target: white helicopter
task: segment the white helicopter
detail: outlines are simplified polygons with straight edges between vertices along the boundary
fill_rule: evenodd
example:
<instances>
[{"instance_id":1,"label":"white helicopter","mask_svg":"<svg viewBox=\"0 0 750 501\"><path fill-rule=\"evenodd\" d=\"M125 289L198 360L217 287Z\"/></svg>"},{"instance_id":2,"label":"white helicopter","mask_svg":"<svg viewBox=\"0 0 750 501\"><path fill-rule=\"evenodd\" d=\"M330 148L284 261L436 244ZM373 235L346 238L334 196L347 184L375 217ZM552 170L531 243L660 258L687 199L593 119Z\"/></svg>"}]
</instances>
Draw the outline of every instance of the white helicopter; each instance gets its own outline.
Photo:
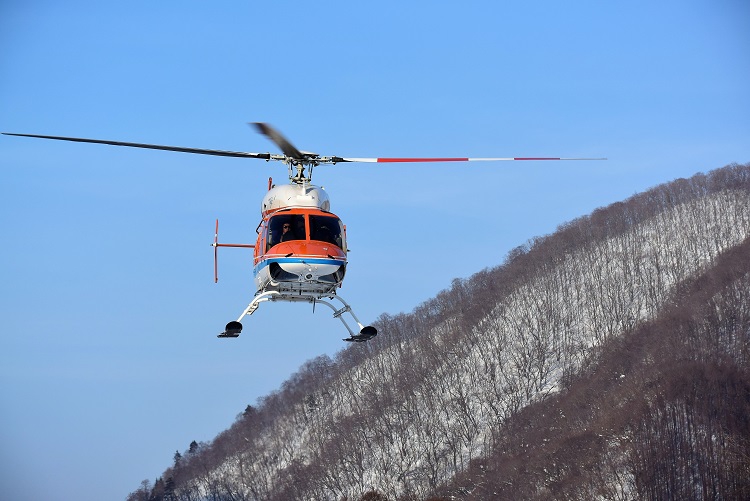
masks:
<instances>
[{"instance_id":1,"label":"white helicopter","mask_svg":"<svg viewBox=\"0 0 750 501\"><path fill-rule=\"evenodd\" d=\"M240 152L59 136L12 133L2 133L6 135L173 151L198 154L280 161L287 165L290 184L275 186L269 178L268 190L261 202L261 220L256 229L257 237L255 245L218 243L218 219L216 225L214 240L214 277L217 282L217 253L219 247L254 248L253 272L256 291L251 301L236 320L228 322L218 338L237 338L243 329L241 321L245 316L254 313L262 302L271 301L303 302L326 305L334 311L333 316L341 321L349 333L348 342L363 342L377 336L377 329L361 324L350 305L336 292L343 284L347 263L346 228L339 217L330 211L330 200L323 188L311 184L313 168L321 164L333 164L349 162L376 163L417 162L525 161L574 160L607 160L603 158L514 157L470 158L464 157L372 158L325 156L299 150L278 131L266 123L253 123L257 130L278 146L282 154ZM354 330L346 320L345 314L349 315L358 328ZM340 301L341 307L334 305L333 300Z\"/></svg>"}]
</instances>

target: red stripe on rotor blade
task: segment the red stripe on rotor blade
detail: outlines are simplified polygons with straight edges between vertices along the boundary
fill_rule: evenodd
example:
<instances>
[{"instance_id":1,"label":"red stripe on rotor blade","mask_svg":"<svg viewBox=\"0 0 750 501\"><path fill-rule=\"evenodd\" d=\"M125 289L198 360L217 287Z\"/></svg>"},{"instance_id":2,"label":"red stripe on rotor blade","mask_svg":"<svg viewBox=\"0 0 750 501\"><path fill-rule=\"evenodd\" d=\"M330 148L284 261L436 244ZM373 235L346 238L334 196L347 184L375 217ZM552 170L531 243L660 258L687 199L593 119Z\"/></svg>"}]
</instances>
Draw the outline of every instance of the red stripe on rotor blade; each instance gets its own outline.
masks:
<instances>
[{"instance_id":1,"label":"red stripe on rotor blade","mask_svg":"<svg viewBox=\"0 0 750 501\"><path fill-rule=\"evenodd\" d=\"M469 158L377 158L377 162L379 163L414 162L448 162L469 161Z\"/></svg>"}]
</instances>

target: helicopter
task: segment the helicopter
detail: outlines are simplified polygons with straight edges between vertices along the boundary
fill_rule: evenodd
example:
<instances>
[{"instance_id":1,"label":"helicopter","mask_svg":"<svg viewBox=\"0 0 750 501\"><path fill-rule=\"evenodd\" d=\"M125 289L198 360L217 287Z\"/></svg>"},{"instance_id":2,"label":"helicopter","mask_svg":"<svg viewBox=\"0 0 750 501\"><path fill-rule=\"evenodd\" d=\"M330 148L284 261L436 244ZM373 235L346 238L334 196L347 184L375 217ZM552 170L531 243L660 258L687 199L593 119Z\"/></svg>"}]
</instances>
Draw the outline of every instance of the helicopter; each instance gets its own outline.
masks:
<instances>
[{"instance_id":1,"label":"helicopter","mask_svg":"<svg viewBox=\"0 0 750 501\"><path fill-rule=\"evenodd\" d=\"M289 184L277 185L269 177L268 188L261 202L261 220L256 229L256 244L238 244L218 243L219 222L217 218L212 246L214 250L214 281L218 282L218 249L222 247L253 248L253 273L256 291L250 302L237 319L228 322L217 338L238 338L243 328L242 321L245 316L253 314L263 302L271 301L302 302L325 305L333 310L333 316L341 321L349 334L346 342L365 342L378 335L375 327L362 324L351 307L338 293L346 274L348 249L346 239L346 227L341 220L330 208L330 199L324 189L312 184L313 169L322 164L359 163L456 162L490 161L607 160L605 158L517 157L495 157L479 158L457 157L404 157L400 158L323 156L298 149L277 130L267 123L256 122L250 123L281 150L282 154L241 152L60 136L13 133L2 133L6 135L172 151L197 154L279 161L287 166ZM346 314L357 325L354 329L347 320Z\"/></svg>"}]
</instances>

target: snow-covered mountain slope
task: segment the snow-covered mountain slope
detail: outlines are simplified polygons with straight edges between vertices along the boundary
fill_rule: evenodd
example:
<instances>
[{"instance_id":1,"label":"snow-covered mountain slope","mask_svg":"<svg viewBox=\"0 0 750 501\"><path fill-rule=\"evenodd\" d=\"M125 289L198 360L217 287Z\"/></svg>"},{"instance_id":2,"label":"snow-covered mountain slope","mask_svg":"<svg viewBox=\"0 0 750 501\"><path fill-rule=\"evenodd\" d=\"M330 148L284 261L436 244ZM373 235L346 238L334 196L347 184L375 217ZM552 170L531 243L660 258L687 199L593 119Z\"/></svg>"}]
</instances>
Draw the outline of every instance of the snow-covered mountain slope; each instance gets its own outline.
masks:
<instances>
[{"instance_id":1,"label":"snow-covered mountain slope","mask_svg":"<svg viewBox=\"0 0 750 501\"><path fill-rule=\"evenodd\" d=\"M512 252L502 265L459 281L409 314L381 316L376 325L382 335L363 346L353 346L339 353L335 361L324 356L310 361L279 390L244 412L226 433L186 454L149 493L187 500L218 499L357 499L374 491L389 499L426 498L478 460L495 454L503 426L531 407L565 392L584 367L590 367L608 343L658 317L674 300L680 285L711 268L722 253L737 246L750 236L750 165L736 165L663 185L564 225L554 234L537 238ZM148 494L146 486L130 495L133 500Z\"/></svg>"},{"instance_id":2,"label":"snow-covered mountain slope","mask_svg":"<svg viewBox=\"0 0 750 501\"><path fill-rule=\"evenodd\" d=\"M678 285L669 302L654 318L591 349L582 367L566 381L563 389L517 411L493 430L494 450L470 464L468 469L437 490L444 499L482 500L487 499L653 499L750 499L750 360L750 236L740 244L720 254L711 267Z\"/></svg>"}]
</instances>

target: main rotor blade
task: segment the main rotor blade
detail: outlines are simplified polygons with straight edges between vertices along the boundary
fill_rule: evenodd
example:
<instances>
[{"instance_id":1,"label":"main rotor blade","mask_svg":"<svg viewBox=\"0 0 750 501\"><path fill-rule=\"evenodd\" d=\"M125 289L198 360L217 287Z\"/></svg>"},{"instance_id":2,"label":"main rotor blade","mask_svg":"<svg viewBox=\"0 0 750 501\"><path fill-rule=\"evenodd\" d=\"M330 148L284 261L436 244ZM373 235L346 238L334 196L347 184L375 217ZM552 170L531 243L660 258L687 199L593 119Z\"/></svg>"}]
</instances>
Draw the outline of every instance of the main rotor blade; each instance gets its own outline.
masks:
<instances>
[{"instance_id":1,"label":"main rotor blade","mask_svg":"<svg viewBox=\"0 0 750 501\"><path fill-rule=\"evenodd\" d=\"M385 157L373 158L351 157L319 157L315 155L302 153L298 150L278 131L266 123L252 123L260 133L264 134L279 147L287 158L318 163L339 163L346 162L369 163L461 162L482 161L536 161L559 160L608 160L605 158L575 158L553 157L501 157L479 158L457 157ZM116 141L58 136L14 133L3 132L4 135L38 138L131 147L181 152L197 154L244 158L252 158L268 160L284 160L283 156L274 154L227 151L223 150L194 148Z\"/></svg>"},{"instance_id":2,"label":"main rotor blade","mask_svg":"<svg viewBox=\"0 0 750 501\"><path fill-rule=\"evenodd\" d=\"M279 147L286 156L295 159L304 159L305 155L301 152L278 131L268 124L259 122L253 122L252 125L254 125L256 129L267 137Z\"/></svg>"},{"instance_id":3,"label":"main rotor blade","mask_svg":"<svg viewBox=\"0 0 750 501\"><path fill-rule=\"evenodd\" d=\"M335 162L350 162L373 163L397 163L420 162L455 162L488 161L536 161L559 160L606 160L606 158L574 158L552 157L504 157L482 158L451 157L419 158L353 158L333 157Z\"/></svg>"},{"instance_id":4,"label":"main rotor blade","mask_svg":"<svg viewBox=\"0 0 750 501\"><path fill-rule=\"evenodd\" d=\"M246 158L253 158L269 160L272 156L268 153L257 153L239 152L209 149L190 148L184 147L147 144L105 140L42 135L11 133L1 133L5 135L28 137L77 142L93 143L120 146L133 147L151 149L173 151L197 154Z\"/></svg>"}]
</instances>

